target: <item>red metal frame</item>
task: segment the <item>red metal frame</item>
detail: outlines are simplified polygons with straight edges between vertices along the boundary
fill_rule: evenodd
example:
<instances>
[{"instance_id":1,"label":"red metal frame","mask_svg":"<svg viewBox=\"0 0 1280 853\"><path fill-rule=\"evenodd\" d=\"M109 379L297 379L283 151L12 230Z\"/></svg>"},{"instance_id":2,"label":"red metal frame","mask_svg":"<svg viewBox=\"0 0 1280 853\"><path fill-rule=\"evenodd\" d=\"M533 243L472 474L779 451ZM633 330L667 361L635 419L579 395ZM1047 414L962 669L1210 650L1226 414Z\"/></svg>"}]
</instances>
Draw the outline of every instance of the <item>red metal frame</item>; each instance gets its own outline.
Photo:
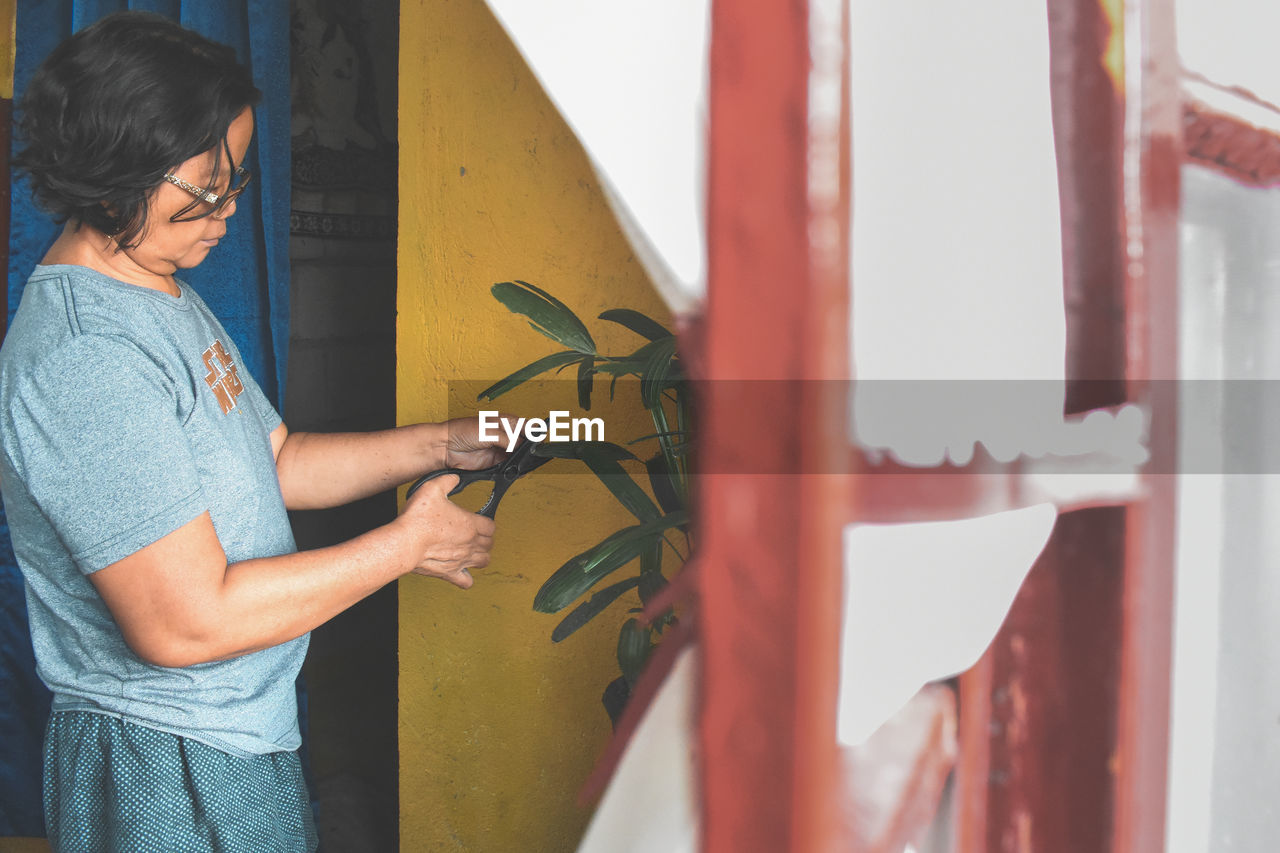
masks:
<instances>
[{"instance_id":1,"label":"red metal frame","mask_svg":"<svg viewBox=\"0 0 1280 853\"><path fill-rule=\"evenodd\" d=\"M1251 186L1272 187L1280 183L1280 134L1253 126L1236 116L1222 113L1188 98L1181 106L1183 119L1185 154L1189 160L1223 173L1236 180ZM1255 101L1262 108L1280 112L1276 107L1261 101ZM1252 99L1247 95L1240 95L1247 100Z\"/></svg>"},{"instance_id":2,"label":"red metal frame","mask_svg":"<svg viewBox=\"0 0 1280 853\"><path fill-rule=\"evenodd\" d=\"M847 373L847 287L838 270L815 264L809 235L813 213L807 196L809 49L808 10L804 1L715 0L712 9L708 215L709 285L701 348L708 378L700 456L706 471L796 471L776 476L719 473L704 476L698 501L700 525L699 612L702 662L700 740L703 851L826 850L836 840L841 791L835 736L839 622L838 600L842 569L840 531L848 517L845 485L841 477L799 476L803 457L846 444L844 401L827 396L834 384L803 379L842 379ZM738 379L788 380L753 384L746 395Z\"/></svg>"},{"instance_id":3,"label":"red metal frame","mask_svg":"<svg viewBox=\"0 0 1280 853\"><path fill-rule=\"evenodd\" d=\"M1061 516L1046 549L1024 583L1006 621L980 664L960 677L962 730L956 794L957 850L966 853L1000 849L1054 853L1108 850L1114 810L1111 759L1115 748L1121 636L1120 600L1124 574L1125 509L1117 507ZM1125 336L1117 318L1124 314L1123 167L1123 100L1106 60L1115 33L1100 4L1049 0L1050 70L1063 228L1064 296L1067 315L1066 410L1074 413L1124 402Z\"/></svg>"},{"instance_id":4,"label":"red metal frame","mask_svg":"<svg viewBox=\"0 0 1280 853\"><path fill-rule=\"evenodd\" d=\"M1138 853L1163 849L1172 637L1175 481L1167 475L1145 475L1145 497L1123 510L1101 510L1062 517L1049 546L1025 584L1005 626L980 666L961 678L964 730L958 790L958 850L975 852L993 849L1049 851L1104 850ZM1176 372L1178 168L1181 162L1181 130L1172 2L1147 0L1127 6L1130 57L1124 81L1113 81L1105 64L1110 25L1101 5L1050 0L1055 115L1063 205L1065 286L1068 315L1068 412L1129 400L1143 403L1152 414L1151 471L1172 471L1176 439L1176 384Z\"/></svg>"},{"instance_id":5,"label":"red metal frame","mask_svg":"<svg viewBox=\"0 0 1280 853\"><path fill-rule=\"evenodd\" d=\"M981 665L961 678L965 725L958 793L960 850L1111 851L1137 853L1163 849L1171 666L1174 544L1174 480L1165 474L1143 476L1144 498L1123 510L1100 510L1061 517L1052 541L1024 586L1004 628ZM1063 198L1065 284L1068 315L1068 412L1129 400L1143 403L1152 415L1150 471L1172 471L1176 440L1176 384L1176 379L1178 174L1182 134L1172 2L1149 0L1127 6L1128 59L1124 81L1112 81L1105 62L1109 25L1100 5L1050 0L1056 124Z\"/></svg>"},{"instance_id":6,"label":"red metal frame","mask_svg":"<svg viewBox=\"0 0 1280 853\"><path fill-rule=\"evenodd\" d=\"M1115 853L1146 853L1163 848L1171 650L1174 493L1171 478L1147 475L1145 498L1129 507L1098 508L1064 517L990 653L961 679L962 731L956 831L959 851L1111 849ZM898 476L869 469L852 453L843 476L707 475L699 499L702 549L697 577L703 674L699 724L704 850L851 850L840 813L845 791L834 742L841 574L840 530L849 519L891 521L956 516L982 503L1025 504L1017 469L980 460L963 470ZM1110 23L1102 4L1049 0L1063 212L1068 334L1068 413L1137 400L1152 412L1152 470L1172 470L1177 405L1176 378L1176 251L1181 133L1172 0L1133 0L1125 16L1130 56L1123 81L1113 79L1106 60ZM709 296L699 343L706 376L718 380L843 378L847 372L848 245L834 263L809 242L817 212L806 197L808 34L804 1L714 0L712 22L708 220ZM819 470L812 460L846 444L847 402L822 392L836 383L792 382L742 384L709 382L700 452L707 470ZM843 163L840 219L847 236L848 164Z\"/></svg>"},{"instance_id":7,"label":"red metal frame","mask_svg":"<svg viewBox=\"0 0 1280 853\"><path fill-rule=\"evenodd\" d=\"M1127 62L1126 180L1125 195L1127 363L1126 377L1131 398L1143 402L1153 414L1149 444L1152 456L1150 471L1176 471L1177 423L1178 313L1177 262L1181 167L1183 158L1180 64L1176 48L1175 0L1133 0L1126 8L1127 43L1140 48L1141 62ZM1131 507L1128 514L1116 788L1117 811L1113 848L1118 853L1142 853L1164 849L1172 656L1173 573L1176 543L1176 479L1166 473L1144 476L1147 498Z\"/></svg>"},{"instance_id":8,"label":"red metal frame","mask_svg":"<svg viewBox=\"0 0 1280 853\"><path fill-rule=\"evenodd\" d=\"M808 241L810 291L800 335L803 378L802 395L799 417L806 437L800 448L801 471L831 471L827 474L802 478L799 514L798 612L796 725L806 730L796 743L792 844L796 851L849 850L847 833L858 824L848 813L850 793L835 738L839 700L840 644L844 608L831 605L843 601L844 560L842 531L852 515L852 501L842 472L853 468L829 467L837 449L848 447L850 402L845 392L850 377L850 287L849 274L851 206L851 120L849 89L848 0L841 9L841 63L838 69L819 69L822 74L837 70L842 81L839 122L832 128L810 123L806 157L811 166L825 151L838 158L838 191L824 200L810 195L806 234ZM835 234L835 240L827 245L818 235Z\"/></svg>"}]
</instances>

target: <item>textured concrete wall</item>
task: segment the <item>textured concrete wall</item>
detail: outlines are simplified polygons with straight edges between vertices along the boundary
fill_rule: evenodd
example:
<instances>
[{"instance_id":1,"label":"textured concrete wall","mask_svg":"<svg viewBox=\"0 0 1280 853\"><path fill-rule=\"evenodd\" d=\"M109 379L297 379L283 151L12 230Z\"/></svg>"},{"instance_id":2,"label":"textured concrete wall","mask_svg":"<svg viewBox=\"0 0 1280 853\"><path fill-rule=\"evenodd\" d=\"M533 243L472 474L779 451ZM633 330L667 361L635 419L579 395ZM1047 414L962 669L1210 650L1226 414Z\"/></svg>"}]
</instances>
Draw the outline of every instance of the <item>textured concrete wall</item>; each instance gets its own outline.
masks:
<instances>
[{"instance_id":1,"label":"textured concrete wall","mask_svg":"<svg viewBox=\"0 0 1280 853\"><path fill-rule=\"evenodd\" d=\"M581 148L481 0L421 0L402 4L400 67L400 202L397 369L399 422L440 419L476 409L475 393L486 383L558 348L496 302L488 291L494 282L521 278L548 290L583 316L605 352L628 352L644 341L594 318L606 308L631 307L665 319L657 298L617 227ZM400 582L400 793L402 850L573 851L590 813L576 805L577 792L610 734L599 694L616 673L615 648L625 609L639 604L632 593L582 631L557 646L548 637L560 618L532 612L533 595L550 572L630 519L577 463L553 462L515 486L500 508L493 562L465 593L438 581L413 576ZM576 409L571 381L504 396L498 403L507 411L544 418L550 409ZM591 414L605 416L610 440L653 432L632 409L609 407L605 388Z\"/></svg>"}]
</instances>

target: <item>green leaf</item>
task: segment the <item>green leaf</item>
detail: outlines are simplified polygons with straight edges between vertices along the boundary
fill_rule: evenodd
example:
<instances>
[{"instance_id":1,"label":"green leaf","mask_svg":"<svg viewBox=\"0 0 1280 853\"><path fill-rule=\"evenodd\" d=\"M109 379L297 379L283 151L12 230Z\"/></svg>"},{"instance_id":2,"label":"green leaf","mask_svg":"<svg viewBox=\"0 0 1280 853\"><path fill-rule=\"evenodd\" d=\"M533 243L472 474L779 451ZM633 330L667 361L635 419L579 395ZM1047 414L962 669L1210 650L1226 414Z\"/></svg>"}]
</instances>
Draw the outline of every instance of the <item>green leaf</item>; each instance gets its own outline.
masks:
<instances>
[{"instance_id":1,"label":"green leaf","mask_svg":"<svg viewBox=\"0 0 1280 853\"><path fill-rule=\"evenodd\" d=\"M636 362L642 365L649 361L654 351L673 352L675 341L669 338L663 338L643 345L629 355L613 360L623 362Z\"/></svg>"},{"instance_id":2,"label":"green leaf","mask_svg":"<svg viewBox=\"0 0 1280 853\"><path fill-rule=\"evenodd\" d=\"M641 554L640 561L639 593L642 604L647 605L652 598L663 588L667 586L667 582L661 571L663 552L663 541L659 539L654 541L651 547L647 549Z\"/></svg>"},{"instance_id":3,"label":"green leaf","mask_svg":"<svg viewBox=\"0 0 1280 853\"><path fill-rule=\"evenodd\" d=\"M661 396L662 392L668 385L668 378L672 372L677 340L670 338L652 343L652 349L641 372L641 396L643 405L647 408L662 405Z\"/></svg>"},{"instance_id":4,"label":"green leaf","mask_svg":"<svg viewBox=\"0 0 1280 853\"><path fill-rule=\"evenodd\" d=\"M662 514L652 500L619 463L623 459L637 459L631 452L615 444L607 442L543 442L535 450L536 455L555 458L572 458L583 462L618 500L627 509L641 521L649 521L657 518Z\"/></svg>"},{"instance_id":5,"label":"green leaf","mask_svg":"<svg viewBox=\"0 0 1280 853\"><path fill-rule=\"evenodd\" d=\"M688 513L684 511L617 531L598 544L572 558L557 570L540 588L534 599L534 610L547 613L558 612L588 590L604 577L642 554L663 531L688 523Z\"/></svg>"},{"instance_id":6,"label":"green leaf","mask_svg":"<svg viewBox=\"0 0 1280 853\"><path fill-rule=\"evenodd\" d=\"M643 522L657 519L662 513L649 497L623 468L609 449L601 453L595 453L588 443L585 444L579 457L626 509Z\"/></svg>"},{"instance_id":7,"label":"green leaf","mask_svg":"<svg viewBox=\"0 0 1280 853\"><path fill-rule=\"evenodd\" d=\"M631 357L621 357L619 358L611 358L601 361L597 368L599 372L612 375L615 379L621 376L633 374L639 376L645 364L644 360Z\"/></svg>"},{"instance_id":8,"label":"green leaf","mask_svg":"<svg viewBox=\"0 0 1280 853\"><path fill-rule=\"evenodd\" d=\"M668 585L667 579L660 573L655 572L642 574L639 579L639 593L643 604L647 605L654 596Z\"/></svg>"},{"instance_id":9,"label":"green leaf","mask_svg":"<svg viewBox=\"0 0 1280 853\"><path fill-rule=\"evenodd\" d=\"M510 310L529 318L534 329L553 340L581 353L595 355L596 345L584 324L567 306L544 291L526 282L498 282L490 289L494 297Z\"/></svg>"},{"instance_id":10,"label":"green leaf","mask_svg":"<svg viewBox=\"0 0 1280 853\"><path fill-rule=\"evenodd\" d=\"M664 455L660 453L649 459L645 463L651 487L659 506L667 513L683 509L674 480L671 475Z\"/></svg>"},{"instance_id":11,"label":"green leaf","mask_svg":"<svg viewBox=\"0 0 1280 853\"><path fill-rule=\"evenodd\" d=\"M656 438L667 438L686 435L687 431L683 430L671 430L667 431L651 433L631 440L626 443L629 445L636 444L640 442Z\"/></svg>"},{"instance_id":12,"label":"green leaf","mask_svg":"<svg viewBox=\"0 0 1280 853\"><path fill-rule=\"evenodd\" d=\"M551 635L552 641L557 643L571 635L605 609L627 591L640 585L641 577L633 577L594 593L591 598L581 604L559 623Z\"/></svg>"},{"instance_id":13,"label":"green leaf","mask_svg":"<svg viewBox=\"0 0 1280 853\"><path fill-rule=\"evenodd\" d=\"M619 676L608 684L601 697L601 702L610 718L612 724L615 729L630 697L630 688L624 676Z\"/></svg>"},{"instance_id":14,"label":"green leaf","mask_svg":"<svg viewBox=\"0 0 1280 853\"><path fill-rule=\"evenodd\" d=\"M535 611L547 613L558 612L583 594L603 578L640 555L653 538L653 534L640 534L637 529L643 525L636 525L616 532L595 546L569 560L546 581L535 596L533 607Z\"/></svg>"},{"instance_id":15,"label":"green leaf","mask_svg":"<svg viewBox=\"0 0 1280 853\"><path fill-rule=\"evenodd\" d=\"M652 542L652 547L641 554L640 569L642 576L649 577L656 576L661 578L662 552L663 541L659 539Z\"/></svg>"},{"instance_id":16,"label":"green leaf","mask_svg":"<svg viewBox=\"0 0 1280 853\"><path fill-rule=\"evenodd\" d=\"M532 452L536 456L551 458L583 459L587 456L619 460L624 459L638 459L632 452L614 443L587 441L551 442L543 441Z\"/></svg>"},{"instance_id":17,"label":"green leaf","mask_svg":"<svg viewBox=\"0 0 1280 853\"><path fill-rule=\"evenodd\" d=\"M642 671L651 647L650 630L642 626L637 619L631 618L623 625L619 635L617 656L620 668L629 685L633 688Z\"/></svg>"},{"instance_id":18,"label":"green leaf","mask_svg":"<svg viewBox=\"0 0 1280 853\"><path fill-rule=\"evenodd\" d=\"M558 367L555 372L557 376L562 373L565 369L575 362L570 362L565 364ZM578 363L581 364L581 359L586 358L593 358L590 356L586 356L578 353L579 359Z\"/></svg>"},{"instance_id":19,"label":"green leaf","mask_svg":"<svg viewBox=\"0 0 1280 853\"><path fill-rule=\"evenodd\" d=\"M669 370L673 379L684 379L679 359L676 355L678 341L673 337L667 337L645 344L627 356L607 357L601 361L598 371L616 376L636 375L642 378L647 370L651 370L654 362L667 361L673 362L677 369Z\"/></svg>"},{"instance_id":20,"label":"green leaf","mask_svg":"<svg viewBox=\"0 0 1280 853\"><path fill-rule=\"evenodd\" d=\"M634 332L652 341L673 336L673 333L651 318L637 311L625 308L608 310L600 314L599 318L620 324Z\"/></svg>"},{"instance_id":21,"label":"green leaf","mask_svg":"<svg viewBox=\"0 0 1280 853\"><path fill-rule=\"evenodd\" d=\"M578 386L579 406L586 411L590 410L593 385L593 378L595 373L594 366L595 358L585 355L579 365L578 378Z\"/></svg>"},{"instance_id":22,"label":"green leaf","mask_svg":"<svg viewBox=\"0 0 1280 853\"><path fill-rule=\"evenodd\" d=\"M542 358L520 369L482 391L477 395L477 399L485 399L492 400L542 373L555 368L561 368L566 365L582 359L582 355L575 351L565 351L552 354Z\"/></svg>"}]
</instances>

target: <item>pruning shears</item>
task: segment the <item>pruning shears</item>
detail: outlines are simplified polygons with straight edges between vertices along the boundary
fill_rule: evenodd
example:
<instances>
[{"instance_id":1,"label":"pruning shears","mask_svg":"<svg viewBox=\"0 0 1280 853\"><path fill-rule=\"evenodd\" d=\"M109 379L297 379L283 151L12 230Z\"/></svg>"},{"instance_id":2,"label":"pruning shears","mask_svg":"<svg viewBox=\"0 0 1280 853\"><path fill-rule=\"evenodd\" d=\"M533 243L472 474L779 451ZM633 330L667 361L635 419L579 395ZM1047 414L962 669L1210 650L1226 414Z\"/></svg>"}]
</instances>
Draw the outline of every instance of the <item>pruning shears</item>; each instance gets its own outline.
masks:
<instances>
[{"instance_id":1,"label":"pruning shears","mask_svg":"<svg viewBox=\"0 0 1280 853\"><path fill-rule=\"evenodd\" d=\"M460 493L471 484L482 481L493 481L493 489L491 495L477 514L493 519L500 501L515 480L549 461L550 457L533 455L538 442L525 440L501 462L486 468L475 470L450 467L430 472L413 483L406 494L406 499L427 481L441 476L453 474L459 477L459 483L449 492L450 496Z\"/></svg>"}]
</instances>

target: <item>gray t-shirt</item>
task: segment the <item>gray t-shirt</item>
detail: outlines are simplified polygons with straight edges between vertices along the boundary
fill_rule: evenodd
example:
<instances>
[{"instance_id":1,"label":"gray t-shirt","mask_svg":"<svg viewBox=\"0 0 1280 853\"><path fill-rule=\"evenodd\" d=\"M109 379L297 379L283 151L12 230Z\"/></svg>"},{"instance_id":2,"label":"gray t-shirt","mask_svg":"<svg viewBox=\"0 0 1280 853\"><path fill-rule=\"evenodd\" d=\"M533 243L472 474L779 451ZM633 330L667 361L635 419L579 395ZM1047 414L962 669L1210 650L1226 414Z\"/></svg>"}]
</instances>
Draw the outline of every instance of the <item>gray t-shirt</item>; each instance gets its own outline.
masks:
<instances>
[{"instance_id":1,"label":"gray t-shirt","mask_svg":"<svg viewBox=\"0 0 1280 853\"><path fill-rule=\"evenodd\" d=\"M306 653L308 636L234 659L180 668L155 667L134 655L88 576L146 546L208 511L229 563L295 552L268 436L282 421L246 370L234 344L200 297L183 283L180 297L123 283L81 266L38 266L30 278L0 354L0 485L18 563L23 573L38 674L54 693L53 710L93 710L192 738L241 757L299 747L294 681Z\"/></svg>"}]
</instances>

